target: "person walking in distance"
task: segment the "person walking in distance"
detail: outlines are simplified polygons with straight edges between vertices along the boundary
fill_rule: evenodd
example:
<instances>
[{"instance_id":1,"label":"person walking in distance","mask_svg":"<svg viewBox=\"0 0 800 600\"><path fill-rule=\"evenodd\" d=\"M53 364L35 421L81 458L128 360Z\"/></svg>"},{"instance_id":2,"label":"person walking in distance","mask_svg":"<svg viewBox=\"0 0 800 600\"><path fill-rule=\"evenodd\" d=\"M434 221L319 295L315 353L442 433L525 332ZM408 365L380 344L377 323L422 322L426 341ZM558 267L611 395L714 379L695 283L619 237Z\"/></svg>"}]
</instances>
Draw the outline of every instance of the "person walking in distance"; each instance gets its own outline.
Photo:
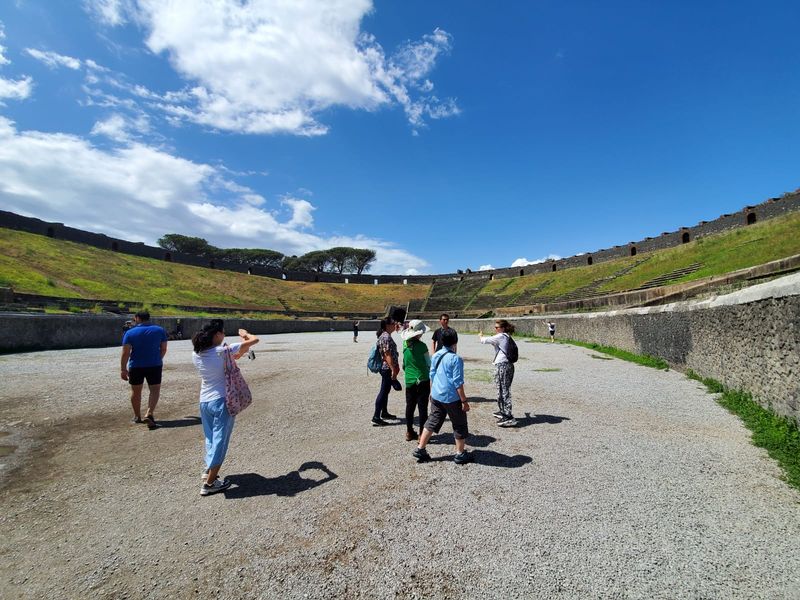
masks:
<instances>
[{"instance_id":1,"label":"person walking in distance","mask_svg":"<svg viewBox=\"0 0 800 600\"><path fill-rule=\"evenodd\" d=\"M551 343L553 343L555 338L556 325L552 321L548 321L547 323L548 331L550 338Z\"/></svg>"},{"instance_id":2,"label":"person walking in distance","mask_svg":"<svg viewBox=\"0 0 800 600\"><path fill-rule=\"evenodd\" d=\"M353 321L353 342L356 343L358 342L359 325L359 321Z\"/></svg>"},{"instance_id":3,"label":"person walking in distance","mask_svg":"<svg viewBox=\"0 0 800 600\"><path fill-rule=\"evenodd\" d=\"M407 430L406 435L406 442L418 439L417 434L413 427L414 410L418 408L420 429L421 431L428 417L428 405L430 394L430 371L431 361L427 346L421 339L422 335L430 329L420 320L411 320L406 330L401 333L403 340L403 365L405 384L406 409L405 413Z\"/></svg>"},{"instance_id":4,"label":"person walking in distance","mask_svg":"<svg viewBox=\"0 0 800 600\"><path fill-rule=\"evenodd\" d=\"M450 418L454 433L456 452L453 460L457 464L465 464L472 460L472 455L465 450L465 442L469 435L467 417L467 413L470 409L464 390L463 359L454 352L457 337L454 330L446 330L442 336L443 347L431 358L432 363L429 375L431 382L431 411L420 436L418 446L413 455L419 463L432 460L426 448L433 434L439 432L446 418Z\"/></svg>"},{"instance_id":5,"label":"person walking in distance","mask_svg":"<svg viewBox=\"0 0 800 600\"><path fill-rule=\"evenodd\" d=\"M122 380L129 382L131 390L130 400L134 415L133 423L146 423L149 429L155 429L157 425L154 419L154 412L159 399L162 379L163 358L167 351L168 337L166 332L162 327L150 323L150 315L148 311L139 311L134 317L134 325L124 333L122 341L122 350L120 364ZM141 401L143 386L146 379L149 393L147 411L143 420L141 416Z\"/></svg>"},{"instance_id":6,"label":"person walking in distance","mask_svg":"<svg viewBox=\"0 0 800 600\"><path fill-rule=\"evenodd\" d=\"M513 416L511 394L510 388L513 381L515 367L509 356L511 342L511 335L515 330L514 326L502 318L495 322L495 335L486 338L479 332L479 340L481 344L491 344L495 350L495 356L493 362L495 368L494 379L497 386L498 402L498 410L493 413L500 427L512 427L517 425L517 421Z\"/></svg>"},{"instance_id":7,"label":"person walking in distance","mask_svg":"<svg viewBox=\"0 0 800 600\"><path fill-rule=\"evenodd\" d=\"M201 378L200 399L200 412L205 440L205 468L200 494L206 496L223 491L232 485L230 481L219 477L219 472L226 455L235 419L229 412L226 403L225 352L229 351L235 360L248 353L252 346L259 342L259 338L242 329L237 330L242 341L232 343L227 347L223 344L225 339L224 322L220 319L213 319L192 336L193 351L192 360Z\"/></svg>"},{"instance_id":8,"label":"person walking in distance","mask_svg":"<svg viewBox=\"0 0 800 600\"><path fill-rule=\"evenodd\" d=\"M455 335L455 342L453 351L456 352L458 339L457 333L449 325L449 315L445 313L442 313L439 320L440 327L433 333L431 347L431 356L443 347L442 342L442 336L444 332L448 330L453 332Z\"/></svg>"},{"instance_id":9,"label":"person walking in distance","mask_svg":"<svg viewBox=\"0 0 800 600\"><path fill-rule=\"evenodd\" d=\"M381 386L375 401L375 408L372 420L373 426L382 426L387 424L384 419L396 419L396 416L388 412L388 399L391 389L400 390L401 386L397 378L399 371L399 364L398 349L390 334L395 331L397 326L391 318L385 318L380 321L379 330L375 333L378 337L377 342L380 354L383 358L383 363L381 369Z\"/></svg>"}]
</instances>

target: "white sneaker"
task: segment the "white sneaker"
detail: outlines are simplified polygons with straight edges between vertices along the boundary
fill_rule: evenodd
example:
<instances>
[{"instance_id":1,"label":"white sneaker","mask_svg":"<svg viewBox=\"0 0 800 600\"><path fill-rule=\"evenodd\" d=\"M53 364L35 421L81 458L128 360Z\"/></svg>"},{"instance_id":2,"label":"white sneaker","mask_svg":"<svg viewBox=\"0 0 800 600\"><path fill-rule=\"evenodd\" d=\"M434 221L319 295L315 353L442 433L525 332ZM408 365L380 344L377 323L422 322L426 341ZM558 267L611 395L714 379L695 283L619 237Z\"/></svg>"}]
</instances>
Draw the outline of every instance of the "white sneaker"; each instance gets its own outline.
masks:
<instances>
[{"instance_id":1,"label":"white sneaker","mask_svg":"<svg viewBox=\"0 0 800 600\"><path fill-rule=\"evenodd\" d=\"M500 427L515 427L518 423L518 422L515 418L511 417L507 417L497 422L499 423L496 424Z\"/></svg>"},{"instance_id":2,"label":"white sneaker","mask_svg":"<svg viewBox=\"0 0 800 600\"><path fill-rule=\"evenodd\" d=\"M231 482L226 479L221 479L217 478L214 482L210 484L206 483L203 484L200 492L201 496L205 496L221 492L227 489L231 486Z\"/></svg>"}]
</instances>

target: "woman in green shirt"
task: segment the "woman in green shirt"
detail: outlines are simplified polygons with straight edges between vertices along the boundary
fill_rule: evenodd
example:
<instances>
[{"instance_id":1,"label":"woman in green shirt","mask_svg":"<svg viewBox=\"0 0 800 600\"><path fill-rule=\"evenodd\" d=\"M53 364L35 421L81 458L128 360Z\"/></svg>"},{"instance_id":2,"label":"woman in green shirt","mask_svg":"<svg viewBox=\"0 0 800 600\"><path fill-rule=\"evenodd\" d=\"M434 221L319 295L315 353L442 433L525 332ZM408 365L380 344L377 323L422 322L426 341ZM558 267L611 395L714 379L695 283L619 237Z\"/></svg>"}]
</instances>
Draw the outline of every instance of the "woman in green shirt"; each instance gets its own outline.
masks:
<instances>
[{"instance_id":1,"label":"woman in green shirt","mask_svg":"<svg viewBox=\"0 0 800 600\"><path fill-rule=\"evenodd\" d=\"M401 333L403 344L403 366L406 386L405 390L406 402L406 422L407 428L406 441L418 440L418 436L413 427L415 409L418 409L420 430L428 419L428 405L430 394L430 369L431 361L427 346L421 339L422 335L430 329L420 320L411 320L407 329Z\"/></svg>"}]
</instances>

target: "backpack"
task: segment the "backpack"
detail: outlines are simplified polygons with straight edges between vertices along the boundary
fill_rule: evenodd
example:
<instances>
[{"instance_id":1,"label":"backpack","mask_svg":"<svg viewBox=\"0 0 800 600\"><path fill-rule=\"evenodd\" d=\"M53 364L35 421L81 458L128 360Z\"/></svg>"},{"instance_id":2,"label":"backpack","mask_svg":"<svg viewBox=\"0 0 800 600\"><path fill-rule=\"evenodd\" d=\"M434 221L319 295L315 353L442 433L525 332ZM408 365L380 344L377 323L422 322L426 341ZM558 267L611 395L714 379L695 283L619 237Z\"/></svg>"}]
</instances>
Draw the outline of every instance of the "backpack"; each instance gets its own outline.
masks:
<instances>
[{"instance_id":1,"label":"backpack","mask_svg":"<svg viewBox=\"0 0 800 600\"><path fill-rule=\"evenodd\" d=\"M505 347L503 347L502 341L498 349L503 352L507 358L509 362L513 364L517 362L519 357L518 351L518 347L514 340L506 333L505 340Z\"/></svg>"},{"instance_id":2,"label":"backpack","mask_svg":"<svg viewBox=\"0 0 800 600\"><path fill-rule=\"evenodd\" d=\"M384 361L383 357L380 351L377 342L373 347L369 355L367 363L367 367L371 373L380 373Z\"/></svg>"}]
</instances>

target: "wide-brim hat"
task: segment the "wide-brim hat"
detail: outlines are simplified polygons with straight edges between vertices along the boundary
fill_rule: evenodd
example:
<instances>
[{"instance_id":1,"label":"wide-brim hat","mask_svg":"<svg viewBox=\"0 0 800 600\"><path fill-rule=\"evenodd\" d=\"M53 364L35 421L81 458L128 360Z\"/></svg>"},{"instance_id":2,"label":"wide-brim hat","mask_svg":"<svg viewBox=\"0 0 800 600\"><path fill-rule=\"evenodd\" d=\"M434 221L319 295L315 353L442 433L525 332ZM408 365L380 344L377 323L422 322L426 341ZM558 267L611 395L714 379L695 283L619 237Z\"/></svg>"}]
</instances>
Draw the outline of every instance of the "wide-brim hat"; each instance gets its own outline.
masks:
<instances>
[{"instance_id":1,"label":"wide-brim hat","mask_svg":"<svg viewBox=\"0 0 800 600\"><path fill-rule=\"evenodd\" d=\"M406 341L415 337L420 337L429 330L429 327L425 325L423 321L415 319L410 321L408 328L401 333L401 338Z\"/></svg>"}]
</instances>

